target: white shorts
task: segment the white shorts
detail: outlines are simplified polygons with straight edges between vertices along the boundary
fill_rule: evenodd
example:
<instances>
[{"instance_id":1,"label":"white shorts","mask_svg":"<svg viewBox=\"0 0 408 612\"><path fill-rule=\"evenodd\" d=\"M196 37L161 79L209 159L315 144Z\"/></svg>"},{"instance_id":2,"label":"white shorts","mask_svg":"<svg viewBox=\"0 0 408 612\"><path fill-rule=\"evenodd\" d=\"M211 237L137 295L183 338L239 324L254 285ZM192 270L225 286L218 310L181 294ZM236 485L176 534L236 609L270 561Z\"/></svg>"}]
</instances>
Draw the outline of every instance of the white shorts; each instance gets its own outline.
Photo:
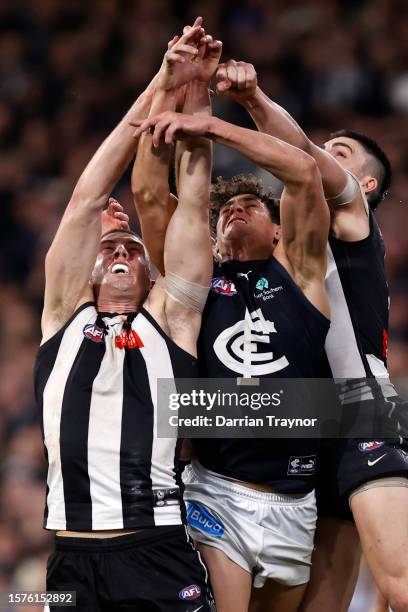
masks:
<instances>
[{"instance_id":1,"label":"white shorts","mask_svg":"<svg viewBox=\"0 0 408 612\"><path fill-rule=\"evenodd\" d=\"M310 577L311 558L317 517L314 491L304 495L287 495L260 492L225 479L201 466L198 462L194 461L183 473L185 488L184 499L186 503L188 528L192 538L197 541L219 549L242 568L254 576L253 585L259 588L263 586L267 578L288 586L295 586L307 583Z\"/></svg>"}]
</instances>

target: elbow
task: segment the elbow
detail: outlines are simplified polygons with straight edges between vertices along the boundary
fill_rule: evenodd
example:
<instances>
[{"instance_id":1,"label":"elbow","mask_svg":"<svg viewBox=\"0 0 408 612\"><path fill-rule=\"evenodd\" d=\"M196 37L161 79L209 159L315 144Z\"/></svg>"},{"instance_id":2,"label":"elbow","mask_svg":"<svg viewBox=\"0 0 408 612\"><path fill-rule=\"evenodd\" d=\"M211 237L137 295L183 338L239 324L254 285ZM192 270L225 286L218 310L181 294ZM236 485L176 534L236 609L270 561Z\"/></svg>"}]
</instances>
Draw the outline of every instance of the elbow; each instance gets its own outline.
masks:
<instances>
[{"instance_id":1,"label":"elbow","mask_svg":"<svg viewBox=\"0 0 408 612\"><path fill-rule=\"evenodd\" d=\"M81 192L82 191L75 190L70 199L67 209L73 212L77 212L84 211L95 213L102 212L103 209L108 199L109 194L99 194L95 196L90 197L90 196Z\"/></svg>"},{"instance_id":2,"label":"elbow","mask_svg":"<svg viewBox=\"0 0 408 612\"><path fill-rule=\"evenodd\" d=\"M309 191L316 189L321 183L321 177L319 169L316 160L311 156L306 153L302 153L299 157L298 171L296 173L296 177L294 177L297 183L302 185L303 188Z\"/></svg>"},{"instance_id":3,"label":"elbow","mask_svg":"<svg viewBox=\"0 0 408 612\"><path fill-rule=\"evenodd\" d=\"M167 207L167 204L169 196L169 189L167 188L159 189L161 188L152 189L140 184L132 188L132 193L135 206L139 212L156 207Z\"/></svg>"}]
</instances>

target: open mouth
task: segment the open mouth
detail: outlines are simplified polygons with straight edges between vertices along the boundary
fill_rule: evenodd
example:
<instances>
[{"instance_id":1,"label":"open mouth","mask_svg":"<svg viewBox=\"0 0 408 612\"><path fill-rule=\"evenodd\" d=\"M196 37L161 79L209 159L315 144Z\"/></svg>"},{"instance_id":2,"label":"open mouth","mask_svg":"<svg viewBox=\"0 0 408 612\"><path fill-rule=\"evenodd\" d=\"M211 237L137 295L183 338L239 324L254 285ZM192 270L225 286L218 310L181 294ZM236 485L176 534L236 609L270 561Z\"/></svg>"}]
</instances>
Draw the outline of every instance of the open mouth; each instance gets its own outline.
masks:
<instances>
[{"instance_id":1,"label":"open mouth","mask_svg":"<svg viewBox=\"0 0 408 612\"><path fill-rule=\"evenodd\" d=\"M228 221L227 226L228 227L235 222L238 222L246 224L246 220L243 219L238 217L233 217Z\"/></svg>"},{"instance_id":2,"label":"open mouth","mask_svg":"<svg viewBox=\"0 0 408 612\"><path fill-rule=\"evenodd\" d=\"M129 268L127 264L123 263L117 263L112 266L111 271L114 274L129 274Z\"/></svg>"}]
</instances>

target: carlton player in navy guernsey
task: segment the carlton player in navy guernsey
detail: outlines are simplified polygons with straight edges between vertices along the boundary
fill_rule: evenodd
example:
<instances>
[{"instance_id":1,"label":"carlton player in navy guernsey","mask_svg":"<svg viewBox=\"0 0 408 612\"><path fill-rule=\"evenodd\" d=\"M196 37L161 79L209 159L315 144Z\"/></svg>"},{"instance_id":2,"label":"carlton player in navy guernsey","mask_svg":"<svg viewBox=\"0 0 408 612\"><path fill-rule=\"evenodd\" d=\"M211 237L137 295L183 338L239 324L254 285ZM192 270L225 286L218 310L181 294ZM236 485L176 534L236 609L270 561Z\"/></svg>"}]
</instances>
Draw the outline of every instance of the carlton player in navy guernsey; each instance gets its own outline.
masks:
<instances>
[{"instance_id":1,"label":"carlton player in navy guernsey","mask_svg":"<svg viewBox=\"0 0 408 612\"><path fill-rule=\"evenodd\" d=\"M286 184L281 202L281 229L271 218L268 199L255 182L237 180L229 194L225 190L217 227L218 257L224 262L216 272L203 320L201 361L206 375L214 377L261 376L313 377L317 374L329 325L329 305L324 283L329 214L316 164L309 155L274 138L235 126L212 117L165 112L142 123L140 130L154 129L154 141L165 135L166 142L195 135L204 135L218 142L233 147L280 178ZM217 605L224 612L247 612L253 583L258 587L268 585L260 604L262 610L296 611L309 577L316 513L313 487L316 465L317 441L213 440L193 441L196 455L185 479L190 532L197 541L209 568ZM273 246L279 240L273 256Z\"/></svg>"},{"instance_id":2,"label":"carlton player in navy guernsey","mask_svg":"<svg viewBox=\"0 0 408 612\"><path fill-rule=\"evenodd\" d=\"M331 227L328 250L328 267L326 284L330 300L332 324L326 342L327 358L333 378L344 379L340 395L346 417L364 409L369 416L379 411L389 415L389 432L387 438L328 441L320 462L322 469L317 489L318 510L324 519L318 522L312 577L301 608L302 612L319 612L323 610L347 612L357 577L360 552L355 527L343 520L348 518L346 509L349 501L364 553L378 586L394 612L408 612L408 456L398 437L398 421L407 425L407 404L399 398L389 380L387 369L387 352L389 295L384 270L384 245L373 212L381 201L390 185L391 171L389 161L374 140L356 132L344 130L334 133L322 149L311 142L289 114L265 95L258 86L253 65L231 60L219 68L217 75L217 93L227 96L243 105L251 115L258 129L300 148L314 157L320 170L326 199L331 209Z\"/></svg>"},{"instance_id":3,"label":"carlton player in navy guernsey","mask_svg":"<svg viewBox=\"0 0 408 612\"><path fill-rule=\"evenodd\" d=\"M208 202L211 166L211 146L208 140L198 138L180 146L179 203L168 227L164 257L165 279L158 280L151 292L148 258L141 239L127 229L127 219L118 203L111 201L109 211L113 226L101 236L101 214L109 195L131 160L136 145L130 121L147 115L156 98L175 99L177 88L187 82L211 54L209 70L215 71L222 46L206 39L199 19L185 35L171 41L158 76L97 151L79 179L46 259L46 287L42 323L43 339L37 357L35 369L36 396L41 413L48 472L44 527L57 531L55 551L47 561L47 591L76 591L76 609L92 612L100 610L214 611L215 607L207 581L207 570L189 541L183 521L184 509L176 469L179 447L177 440L157 437L157 379L197 376L196 343L212 271L212 256L208 225ZM191 64L200 47L201 63Z\"/></svg>"}]
</instances>

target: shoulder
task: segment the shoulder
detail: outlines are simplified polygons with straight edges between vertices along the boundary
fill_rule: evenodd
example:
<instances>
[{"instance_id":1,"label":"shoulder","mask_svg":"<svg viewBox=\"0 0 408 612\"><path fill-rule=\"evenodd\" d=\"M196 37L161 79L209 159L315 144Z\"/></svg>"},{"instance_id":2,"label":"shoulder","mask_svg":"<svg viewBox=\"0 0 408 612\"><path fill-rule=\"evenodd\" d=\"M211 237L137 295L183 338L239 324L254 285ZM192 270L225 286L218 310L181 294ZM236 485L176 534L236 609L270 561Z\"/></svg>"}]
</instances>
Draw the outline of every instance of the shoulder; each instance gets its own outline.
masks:
<instances>
[{"instance_id":1,"label":"shoulder","mask_svg":"<svg viewBox=\"0 0 408 612\"><path fill-rule=\"evenodd\" d=\"M67 328L74 324L78 326L84 325L88 322L96 319L97 313L94 302L88 299L84 298L77 305L74 312L68 317L58 317L56 314L53 318L50 314L44 321L44 315L43 313L42 326L42 330L43 334L40 346L42 348L50 342L63 334Z\"/></svg>"}]
</instances>

